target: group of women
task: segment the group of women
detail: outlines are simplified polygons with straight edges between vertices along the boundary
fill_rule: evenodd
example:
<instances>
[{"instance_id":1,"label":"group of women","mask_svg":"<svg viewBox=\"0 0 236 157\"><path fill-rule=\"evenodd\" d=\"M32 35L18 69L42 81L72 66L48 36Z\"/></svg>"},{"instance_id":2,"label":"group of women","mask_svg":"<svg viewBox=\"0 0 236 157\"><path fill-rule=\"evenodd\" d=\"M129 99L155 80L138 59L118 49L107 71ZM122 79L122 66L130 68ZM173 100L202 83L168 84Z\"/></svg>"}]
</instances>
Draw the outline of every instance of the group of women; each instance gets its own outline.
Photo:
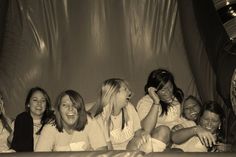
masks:
<instances>
[{"instance_id":1,"label":"group of women","mask_svg":"<svg viewBox=\"0 0 236 157\"><path fill-rule=\"evenodd\" d=\"M175 83L173 75L169 71L162 69L158 69L151 72L145 86L145 96L141 98L135 108L130 101L132 94L128 82L122 79L116 78L109 79L103 82L96 102L91 109L87 111L82 97L77 91L71 90L64 91L58 96L53 111L52 108L50 98L44 89L37 87L32 88L27 95L25 103L25 111L17 116L15 120L11 121L5 113L3 99L0 93L0 152L6 152L13 151L20 152L24 151L29 152L72 151L111 150L139 150L147 153L152 152L173 151L196 152L229 151L224 143L224 137L222 129L222 121L224 117L223 111L220 105L213 101L207 103L202 105L198 99L192 96L185 98L182 91Z\"/></svg>"}]
</instances>

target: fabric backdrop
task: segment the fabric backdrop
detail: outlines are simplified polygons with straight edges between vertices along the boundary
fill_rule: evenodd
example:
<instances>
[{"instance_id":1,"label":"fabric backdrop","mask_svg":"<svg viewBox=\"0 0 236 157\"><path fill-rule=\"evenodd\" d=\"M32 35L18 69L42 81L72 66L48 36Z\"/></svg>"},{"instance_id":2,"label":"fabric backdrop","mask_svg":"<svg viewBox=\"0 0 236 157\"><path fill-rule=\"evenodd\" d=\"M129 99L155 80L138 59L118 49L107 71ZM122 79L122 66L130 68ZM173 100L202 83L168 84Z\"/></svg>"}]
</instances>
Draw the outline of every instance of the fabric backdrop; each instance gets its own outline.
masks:
<instances>
[{"instance_id":1,"label":"fabric backdrop","mask_svg":"<svg viewBox=\"0 0 236 157\"><path fill-rule=\"evenodd\" d=\"M13 117L24 110L24 103L27 93L31 87L40 86L48 92L54 103L56 97L62 90L71 89L77 90L83 97L86 103L95 101L97 94L102 82L109 78L117 77L125 79L129 82L134 94L132 102L135 105L140 98L144 95L144 86L149 73L153 70L159 68L165 68L173 73L177 84L184 92L186 96L190 94L198 96L204 101L215 98L215 88L214 83L215 77L210 64L197 28L192 8L192 3L174 0L56 0L4 0L0 3L8 9L1 10L1 29L0 74L0 90L4 93L6 108L9 115ZM185 37L191 34L191 40ZM180 8L184 9L180 14ZM188 18L182 18L185 14ZM184 15L184 10L187 10Z\"/></svg>"}]
</instances>

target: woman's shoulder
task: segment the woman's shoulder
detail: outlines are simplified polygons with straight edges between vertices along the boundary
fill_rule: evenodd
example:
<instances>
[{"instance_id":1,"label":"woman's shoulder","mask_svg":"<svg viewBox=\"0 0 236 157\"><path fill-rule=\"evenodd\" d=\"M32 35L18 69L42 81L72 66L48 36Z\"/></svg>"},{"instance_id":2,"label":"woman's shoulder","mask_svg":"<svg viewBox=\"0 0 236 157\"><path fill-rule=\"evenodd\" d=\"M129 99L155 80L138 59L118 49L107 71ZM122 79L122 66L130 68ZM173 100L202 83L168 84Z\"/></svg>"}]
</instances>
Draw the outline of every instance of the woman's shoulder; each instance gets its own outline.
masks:
<instances>
[{"instance_id":1,"label":"woman's shoulder","mask_svg":"<svg viewBox=\"0 0 236 157\"><path fill-rule=\"evenodd\" d=\"M141 106L145 107L144 106L146 107L144 108L152 106L153 102L153 101L149 95L147 95L143 96L138 102L137 105L137 109Z\"/></svg>"},{"instance_id":2,"label":"woman's shoulder","mask_svg":"<svg viewBox=\"0 0 236 157\"><path fill-rule=\"evenodd\" d=\"M57 133L58 131L55 124L51 123L47 123L49 124L45 124L43 128L44 133L45 131L48 132Z\"/></svg>"},{"instance_id":3,"label":"woman's shoulder","mask_svg":"<svg viewBox=\"0 0 236 157\"><path fill-rule=\"evenodd\" d=\"M19 114L16 116L16 117L15 121L25 119L29 119L30 118L30 114L27 112L23 112Z\"/></svg>"},{"instance_id":4,"label":"woman's shoulder","mask_svg":"<svg viewBox=\"0 0 236 157\"><path fill-rule=\"evenodd\" d=\"M126 107L127 111L130 112L135 112L133 111L137 112L134 106L134 105L129 102Z\"/></svg>"}]
</instances>

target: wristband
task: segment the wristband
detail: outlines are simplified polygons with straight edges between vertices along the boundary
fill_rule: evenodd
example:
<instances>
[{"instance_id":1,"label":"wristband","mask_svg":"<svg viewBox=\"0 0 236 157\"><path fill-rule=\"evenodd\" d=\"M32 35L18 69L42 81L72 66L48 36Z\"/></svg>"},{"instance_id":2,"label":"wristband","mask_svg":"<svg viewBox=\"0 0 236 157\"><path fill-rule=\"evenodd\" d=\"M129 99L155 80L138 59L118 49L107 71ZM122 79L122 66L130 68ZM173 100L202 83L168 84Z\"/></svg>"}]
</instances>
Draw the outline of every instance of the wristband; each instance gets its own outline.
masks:
<instances>
[{"instance_id":1,"label":"wristband","mask_svg":"<svg viewBox=\"0 0 236 157\"><path fill-rule=\"evenodd\" d=\"M194 136L195 135L197 135L198 126L195 126L193 129Z\"/></svg>"}]
</instances>

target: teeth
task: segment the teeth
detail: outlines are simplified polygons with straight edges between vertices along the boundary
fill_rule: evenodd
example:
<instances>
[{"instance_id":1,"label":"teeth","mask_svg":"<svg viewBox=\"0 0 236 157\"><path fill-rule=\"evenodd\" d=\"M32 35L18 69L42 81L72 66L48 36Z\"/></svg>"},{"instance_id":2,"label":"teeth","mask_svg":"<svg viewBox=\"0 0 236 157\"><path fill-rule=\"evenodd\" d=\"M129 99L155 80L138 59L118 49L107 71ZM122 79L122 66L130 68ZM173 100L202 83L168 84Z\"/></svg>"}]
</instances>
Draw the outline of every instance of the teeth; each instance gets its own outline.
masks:
<instances>
[{"instance_id":1,"label":"teeth","mask_svg":"<svg viewBox=\"0 0 236 157\"><path fill-rule=\"evenodd\" d=\"M193 113L190 114L192 115L197 115L198 113L197 112L193 112Z\"/></svg>"}]
</instances>

